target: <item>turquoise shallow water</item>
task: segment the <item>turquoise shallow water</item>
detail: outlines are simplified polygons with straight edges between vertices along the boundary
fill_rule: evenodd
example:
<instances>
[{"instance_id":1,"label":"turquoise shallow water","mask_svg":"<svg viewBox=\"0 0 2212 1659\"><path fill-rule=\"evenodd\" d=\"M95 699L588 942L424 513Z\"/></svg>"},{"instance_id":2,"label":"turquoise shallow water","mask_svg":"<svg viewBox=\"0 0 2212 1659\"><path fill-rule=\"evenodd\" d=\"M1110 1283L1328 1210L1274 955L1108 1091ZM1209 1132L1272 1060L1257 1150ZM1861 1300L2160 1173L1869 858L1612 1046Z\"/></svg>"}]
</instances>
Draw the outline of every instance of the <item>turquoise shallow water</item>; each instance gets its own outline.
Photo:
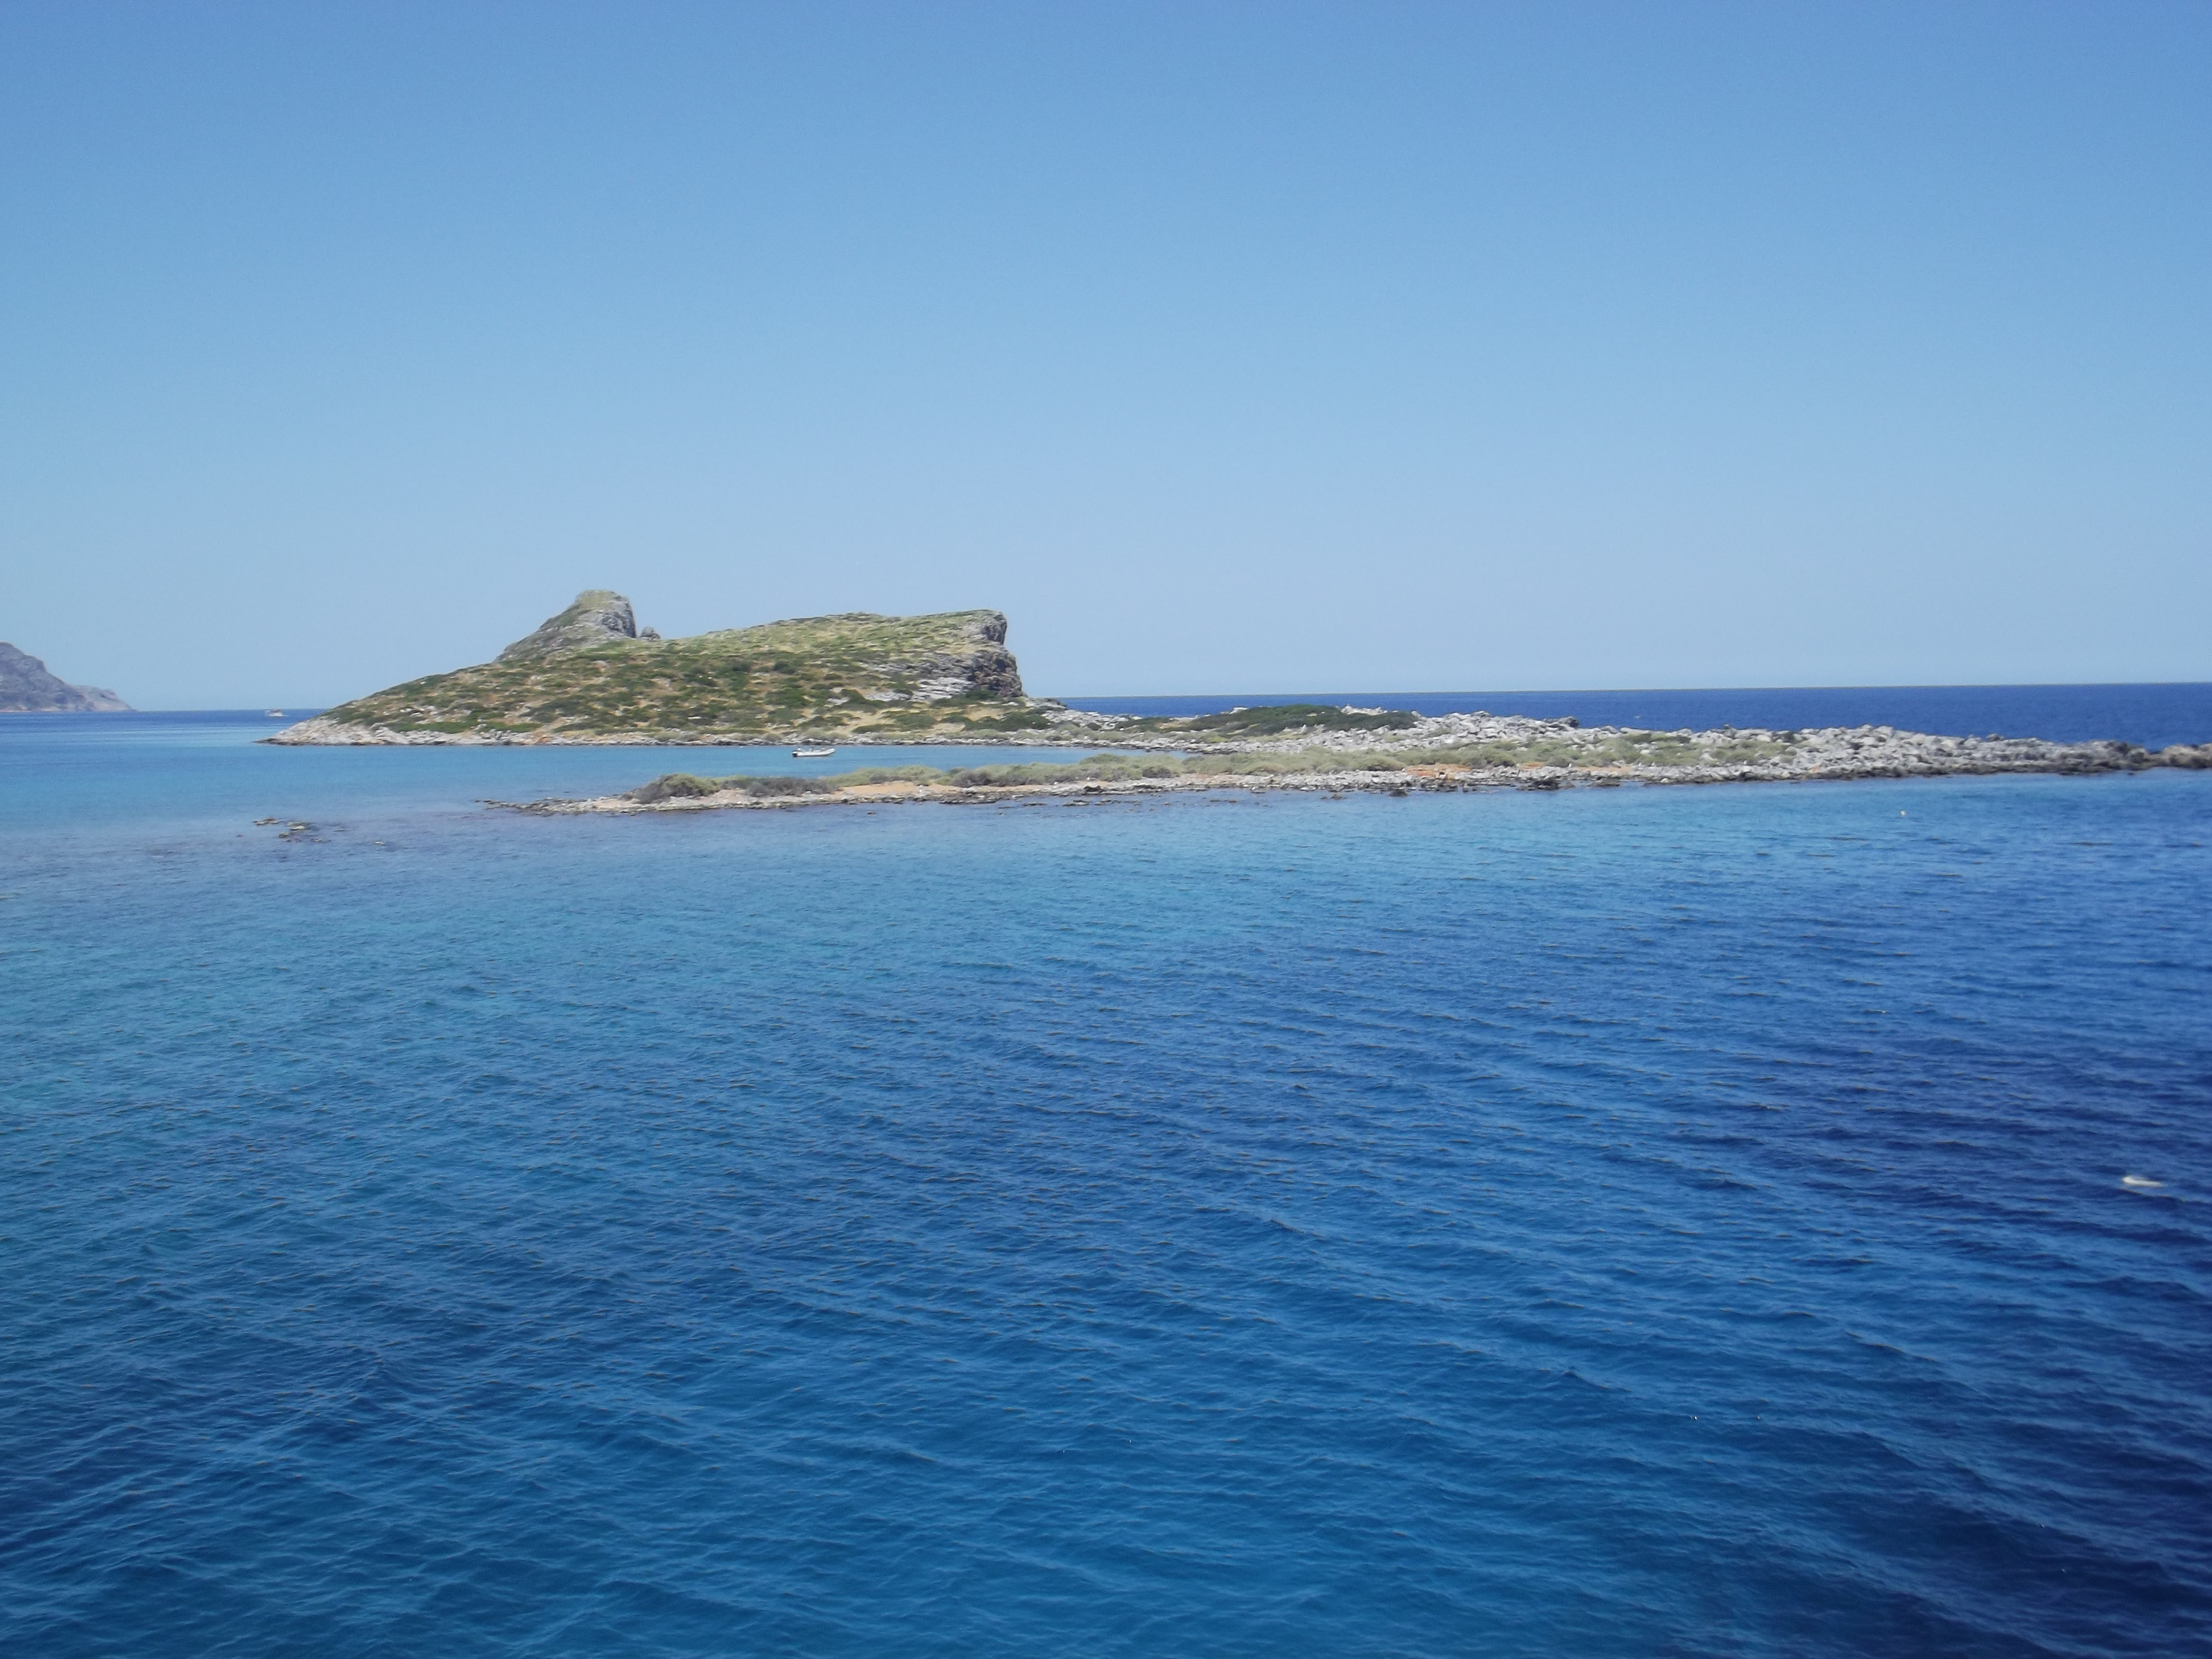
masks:
<instances>
[{"instance_id":1,"label":"turquoise shallow water","mask_svg":"<svg viewBox=\"0 0 2212 1659\"><path fill-rule=\"evenodd\" d=\"M660 768L638 751L278 751L237 719L0 722L0 998L6 1137L0 1163L0 1644L34 1654L2173 1655L2212 1648L2212 1257L2211 774L1669 789L549 820L481 811L475 799L617 787ZM251 817L316 823L289 843Z\"/></svg>"}]
</instances>

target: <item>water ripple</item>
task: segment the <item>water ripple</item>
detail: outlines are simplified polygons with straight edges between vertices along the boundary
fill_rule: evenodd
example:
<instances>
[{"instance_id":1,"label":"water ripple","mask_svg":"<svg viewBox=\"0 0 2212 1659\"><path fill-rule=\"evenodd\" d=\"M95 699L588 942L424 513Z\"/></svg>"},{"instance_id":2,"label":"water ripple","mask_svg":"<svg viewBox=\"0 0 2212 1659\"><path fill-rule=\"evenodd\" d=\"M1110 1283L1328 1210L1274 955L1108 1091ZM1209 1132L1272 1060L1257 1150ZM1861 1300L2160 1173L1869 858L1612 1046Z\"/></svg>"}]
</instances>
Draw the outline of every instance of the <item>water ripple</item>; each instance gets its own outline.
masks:
<instances>
[{"instance_id":1,"label":"water ripple","mask_svg":"<svg viewBox=\"0 0 2212 1659\"><path fill-rule=\"evenodd\" d=\"M360 799L324 844L279 845L215 828L25 836L4 872L6 1393L0 1399L0 1631L39 1654L2165 1654L2212 1648L2212 1349L2204 1196L2212 1187L2209 777L2172 776L1312 802L1047 813L976 810L544 823Z\"/></svg>"}]
</instances>

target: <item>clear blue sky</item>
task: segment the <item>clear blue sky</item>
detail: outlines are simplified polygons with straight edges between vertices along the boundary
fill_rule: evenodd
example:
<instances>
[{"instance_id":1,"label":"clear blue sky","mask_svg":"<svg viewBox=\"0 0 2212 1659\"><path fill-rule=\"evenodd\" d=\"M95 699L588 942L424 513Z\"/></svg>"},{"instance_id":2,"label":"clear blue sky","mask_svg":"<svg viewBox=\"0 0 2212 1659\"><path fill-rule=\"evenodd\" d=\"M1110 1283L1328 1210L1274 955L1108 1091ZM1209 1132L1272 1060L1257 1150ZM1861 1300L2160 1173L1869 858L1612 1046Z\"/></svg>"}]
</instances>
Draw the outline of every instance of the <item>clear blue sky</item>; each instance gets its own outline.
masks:
<instances>
[{"instance_id":1,"label":"clear blue sky","mask_svg":"<svg viewBox=\"0 0 2212 1659\"><path fill-rule=\"evenodd\" d=\"M0 636L150 708L323 702L488 655L588 585L618 586L668 634L837 610L1005 609L1032 689L1048 693L2212 678L2212 5L2192 3L280 3L7 0L0 25Z\"/></svg>"}]
</instances>

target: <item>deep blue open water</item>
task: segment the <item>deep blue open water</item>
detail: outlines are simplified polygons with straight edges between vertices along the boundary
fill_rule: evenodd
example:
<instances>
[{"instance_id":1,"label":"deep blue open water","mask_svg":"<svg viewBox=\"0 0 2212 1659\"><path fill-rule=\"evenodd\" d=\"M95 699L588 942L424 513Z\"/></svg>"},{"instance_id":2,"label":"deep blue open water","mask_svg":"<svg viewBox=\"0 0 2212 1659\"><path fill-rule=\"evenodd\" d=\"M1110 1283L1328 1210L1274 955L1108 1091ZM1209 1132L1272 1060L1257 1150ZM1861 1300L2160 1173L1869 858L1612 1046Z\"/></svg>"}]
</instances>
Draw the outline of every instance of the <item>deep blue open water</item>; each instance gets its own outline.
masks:
<instances>
[{"instance_id":1,"label":"deep blue open water","mask_svg":"<svg viewBox=\"0 0 2212 1659\"><path fill-rule=\"evenodd\" d=\"M2212 1651L2212 773L1152 803L544 819L483 811L477 799L611 789L663 768L640 750L274 750L254 718L0 716L0 1650L42 1656L1509 1656L2183 1655Z\"/></svg>"}]
</instances>

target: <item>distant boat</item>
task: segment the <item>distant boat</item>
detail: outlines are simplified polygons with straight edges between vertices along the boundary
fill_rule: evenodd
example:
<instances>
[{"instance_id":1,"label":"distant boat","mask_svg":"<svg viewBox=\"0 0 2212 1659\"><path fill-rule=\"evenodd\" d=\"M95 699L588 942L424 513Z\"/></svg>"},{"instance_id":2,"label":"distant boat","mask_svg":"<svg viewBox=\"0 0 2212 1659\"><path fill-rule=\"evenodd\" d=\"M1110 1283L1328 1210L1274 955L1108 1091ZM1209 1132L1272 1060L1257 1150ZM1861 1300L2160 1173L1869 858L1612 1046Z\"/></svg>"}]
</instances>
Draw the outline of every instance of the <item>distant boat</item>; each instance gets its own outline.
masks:
<instances>
[{"instance_id":1,"label":"distant boat","mask_svg":"<svg viewBox=\"0 0 2212 1659\"><path fill-rule=\"evenodd\" d=\"M271 708L265 711L268 718L283 718L285 711L276 708Z\"/></svg>"},{"instance_id":2,"label":"distant boat","mask_svg":"<svg viewBox=\"0 0 2212 1659\"><path fill-rule=\"evenodd\" d=\"M836 752L835 747L802 748L796 748L792 751L793 757L824 757L833 755Z\"/></svg>"}]
</instances>

